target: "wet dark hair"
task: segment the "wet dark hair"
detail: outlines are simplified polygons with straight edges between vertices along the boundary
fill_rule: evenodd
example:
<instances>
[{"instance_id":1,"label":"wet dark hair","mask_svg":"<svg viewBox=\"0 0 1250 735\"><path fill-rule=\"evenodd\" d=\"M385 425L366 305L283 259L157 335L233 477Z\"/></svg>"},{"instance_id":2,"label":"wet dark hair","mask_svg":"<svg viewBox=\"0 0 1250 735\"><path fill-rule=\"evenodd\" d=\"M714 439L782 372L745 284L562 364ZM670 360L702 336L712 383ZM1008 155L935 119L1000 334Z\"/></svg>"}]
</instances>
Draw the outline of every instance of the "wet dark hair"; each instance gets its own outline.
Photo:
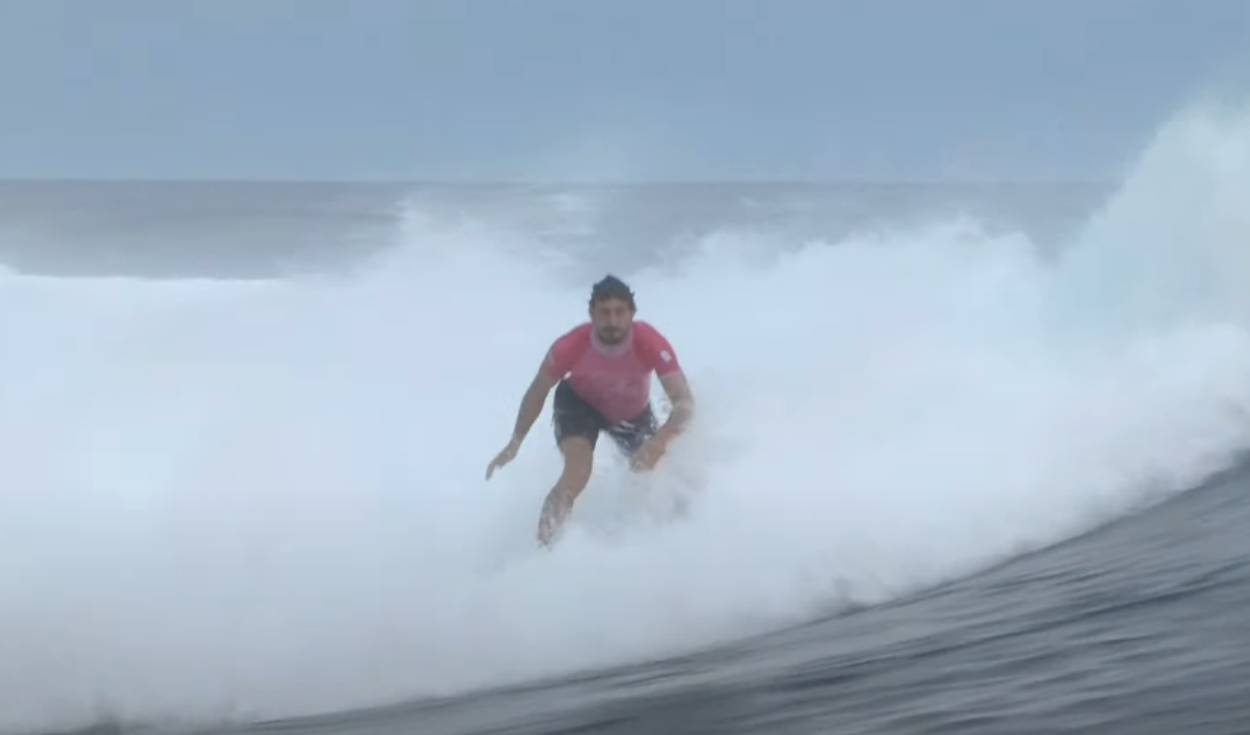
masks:
<instances>
[{"instance_id":1,"label":"wet dark hair","mask_svg":"<svg viewBox=\"0 0 1250 735\"><path fill-rule=\"evenodd\" d=\"M636 307L633 293L627 285L617 277L609 274L601 280L594 284L589 303L592 309L596 302L613 298L621 299L627 303L632 311L636 311Z\"/></svg>"}]
</instances>

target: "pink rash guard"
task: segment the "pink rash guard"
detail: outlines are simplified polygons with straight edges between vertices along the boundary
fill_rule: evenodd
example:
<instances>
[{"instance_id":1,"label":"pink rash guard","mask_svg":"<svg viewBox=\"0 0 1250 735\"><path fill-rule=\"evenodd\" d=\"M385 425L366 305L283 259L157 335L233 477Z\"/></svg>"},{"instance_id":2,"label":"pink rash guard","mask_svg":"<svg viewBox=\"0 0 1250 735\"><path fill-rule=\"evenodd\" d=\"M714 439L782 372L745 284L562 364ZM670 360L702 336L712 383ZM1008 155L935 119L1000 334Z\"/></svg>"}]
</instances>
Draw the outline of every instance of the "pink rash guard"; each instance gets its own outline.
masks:
<instances>
[{"instance_id":1,"label":"pink rash guard","mask_svg":"<svg viewBox=\"0 0 1250 735\"><path fill-rule=\"evenodd\" d=\"M642 413L649 403L651 371L662 377L681 369L673 349L665 337L648 323L634 319L629 335L618 345L605 345L595 336L592 323L582 323L553 342L546 363L549 376L558 380L568 375L571 386L579 396L598 411L609 424L630 420Z\"/></svg>"}]
</instances>

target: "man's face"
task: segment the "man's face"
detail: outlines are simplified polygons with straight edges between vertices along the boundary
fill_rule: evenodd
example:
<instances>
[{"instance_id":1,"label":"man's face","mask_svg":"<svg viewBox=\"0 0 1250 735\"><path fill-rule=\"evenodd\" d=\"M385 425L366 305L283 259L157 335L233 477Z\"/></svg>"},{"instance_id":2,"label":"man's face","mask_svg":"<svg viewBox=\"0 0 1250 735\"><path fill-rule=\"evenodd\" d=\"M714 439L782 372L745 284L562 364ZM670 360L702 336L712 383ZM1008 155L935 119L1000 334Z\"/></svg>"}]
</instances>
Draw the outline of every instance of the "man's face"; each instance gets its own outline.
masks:
<instances>
[{"instance_id":1,"label":"man's face","mask_svg":"<svg viewBox=\"0 0 1250 735\"><path fill-rule=\"evenodd\" d=\"M609 298L594 302L590 310L590 316L597 336L604 344L617 344L624 340L627 336L631 327L634 313L626 301L616 298Z\"/></svg>"}]
</instances>

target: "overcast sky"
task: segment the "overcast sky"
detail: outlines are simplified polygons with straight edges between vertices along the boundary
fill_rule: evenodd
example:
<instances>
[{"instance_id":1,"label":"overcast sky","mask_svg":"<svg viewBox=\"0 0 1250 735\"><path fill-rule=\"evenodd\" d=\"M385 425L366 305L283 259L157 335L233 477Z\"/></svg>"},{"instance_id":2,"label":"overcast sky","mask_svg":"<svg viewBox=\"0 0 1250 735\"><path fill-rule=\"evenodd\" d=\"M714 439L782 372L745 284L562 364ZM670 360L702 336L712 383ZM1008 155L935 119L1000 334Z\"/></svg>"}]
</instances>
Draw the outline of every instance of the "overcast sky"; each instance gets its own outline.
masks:
<instances>
[{"instance_id":1,"label":"overcast sky","mask_svg":"<svg viewBox=\"0 0 1250 735\"><path fill-rule=\"evenodd\" d=\"M943 178L1104 178L1112 176L1167 116L1199 95L1250 96L1250 0L913 0L722 0L21 0L0 0L0 177L495 180L561 180Z\"/></svg>"}]
</instances>

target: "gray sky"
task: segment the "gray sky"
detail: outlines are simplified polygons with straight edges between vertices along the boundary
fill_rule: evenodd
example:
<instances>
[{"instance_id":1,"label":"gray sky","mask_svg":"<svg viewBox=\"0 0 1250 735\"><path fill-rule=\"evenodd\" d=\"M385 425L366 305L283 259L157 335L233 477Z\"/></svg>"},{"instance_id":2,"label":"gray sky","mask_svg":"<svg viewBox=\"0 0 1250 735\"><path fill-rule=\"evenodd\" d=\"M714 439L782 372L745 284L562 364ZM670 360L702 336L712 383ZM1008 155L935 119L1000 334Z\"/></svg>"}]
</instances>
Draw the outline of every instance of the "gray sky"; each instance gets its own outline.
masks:
<instances>
[{"instance_id":1,"label":"gray sky","mask_svg":"<svg viewBox=\"0 0 1250 735\"><path fill-rule=\"evenodd\" d=\"M0 177L349 179L640 180L915 178L1102 178L1113 176L1166 116L1199 95L1250 96L1250 0L857 0L492 0L0 0Z\"/></svg>"}]
</instances>

